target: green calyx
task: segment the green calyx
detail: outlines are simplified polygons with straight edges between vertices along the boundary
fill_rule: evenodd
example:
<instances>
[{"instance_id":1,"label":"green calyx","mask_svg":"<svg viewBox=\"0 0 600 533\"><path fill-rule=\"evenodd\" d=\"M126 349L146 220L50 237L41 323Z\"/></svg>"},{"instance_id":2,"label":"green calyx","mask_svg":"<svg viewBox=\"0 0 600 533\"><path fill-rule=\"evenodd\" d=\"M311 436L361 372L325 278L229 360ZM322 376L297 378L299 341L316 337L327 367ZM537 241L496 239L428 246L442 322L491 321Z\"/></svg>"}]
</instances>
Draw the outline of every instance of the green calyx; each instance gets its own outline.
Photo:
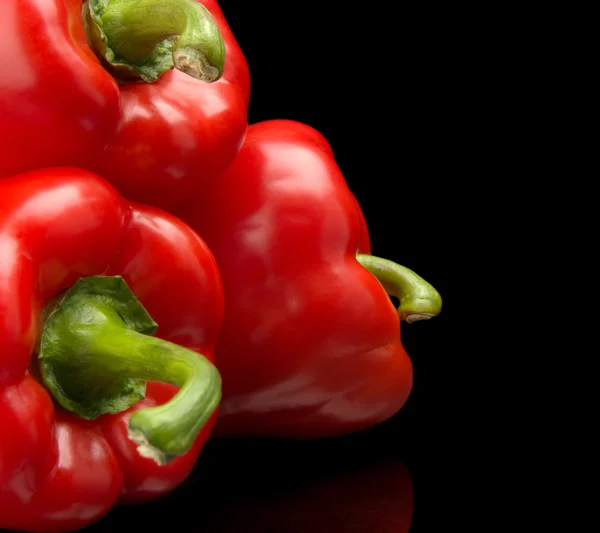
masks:
<instances>
[{"instance_id":1,"label":"green calyx","mask_svg":"<svg viewBox=\"0 0 600 533\"><path fill-rule=\"evenodd\" d=\"M144 397L146 380L173 384L181 389L170 401L160 406L135 411L129 419L129 436L136 443L141 454L163 464L189 451L197 435L218 406L221 396L221 379L216 367L200 354L152 336L157 329L157 325L131 291L121 277L92 276L81 279L43 314L46 318L39 346L39 362L42 379L54 398L61 406L85 419L92 420L106 414L115 414L126 410Z\"/></svg>"},{"instance_id":2,"label":"green calyx","mask_svg":"<svg viewBox=\"0 0 600 533\"><path fill-rule=\"evenodd\" d=\"M400 319L410 323L415 321L429 319L436 316L441 312L442 304L441 296L434 287L410 269L389 260L366 254L357 254L356 259L379 280L388 294L398 299L399 305L397 310Z\"/></svg>"},{"instance_id":3,"label":"green calyx","mask_svg":"<svg viewBox=\"0 0 600 533\"><path fill-rule=\"evenodd\" d=\"M143 81L152 83L168 70L175 68L195 78L208 82L214 82L222 76L225 62L225 45L215 20L207 9L200 3L194 0L88 0L83 4L82 13L88 43L105 66L120 82Z\"/></svg>"}]
</instances>

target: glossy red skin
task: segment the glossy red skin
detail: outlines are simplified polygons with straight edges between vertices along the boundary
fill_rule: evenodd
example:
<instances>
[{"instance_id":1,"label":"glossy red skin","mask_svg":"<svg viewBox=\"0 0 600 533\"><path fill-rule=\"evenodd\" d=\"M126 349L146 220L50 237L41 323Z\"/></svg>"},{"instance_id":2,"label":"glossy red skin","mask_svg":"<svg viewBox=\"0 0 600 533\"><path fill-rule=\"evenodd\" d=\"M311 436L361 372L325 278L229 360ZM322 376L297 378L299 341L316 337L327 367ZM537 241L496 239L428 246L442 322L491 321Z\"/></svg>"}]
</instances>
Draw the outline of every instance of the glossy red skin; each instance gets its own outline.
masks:
<instances>
[{"instance_id":1,"label":"glossy red skin","mask_svg":"<svg viewBox=\"0 0 600 533\"><path fill-rule=\"evenodd\" d=\"M413 373L410 360L401 343L399 320L395 308L379 281L355 260L356 251L370 252L366 221L339 168L327 141L314 128L292 121L275 120L250 125L244 146L231 166L217 183L177 212L202 236L215 256L223 279L226 300L225 317L215 350L216 362L223 378L223 395L214 436L258 435L291 438L312 438L342 435L372 426L392 416L404 405L412 389Z\"/></svg>"},{"instance_id":2,"label":"glossy red skin","mask_svg":"<svg viewBox=\"0 0 600 533\"><path fill-rule=\"evenodd\" d=\"M0 144L5 155L0 160L0 178L33 169L59 165L76 166L94 171L106 178L128 199L164 208L196 192L219 175L233 160L243 141L246 131L250 84L247 62L215 0L201 1L213 15L223 35L227 54L223 76L216 82L209 84L171 69L154 83L137 83L119 86L99 62L87 44L81 17L81 0L3 0L0 4L0 47L4 52L0 56Z\"/></svg>"},{"instance_id":3,"label":"glossy red skin","mask_svg":"<svg viewBox=\"0 0 600 533\"><path fill-rule=\"evenodd\" d=\"M114 79L104 70L87 44L81 20L81 0L1 0L0 5L0 49L4 51L0 56L0 144L3 150L0 159L0 177L6 177L21 172L53 165L82 165L93 151L102 151L116 128L121 114L119 89Z\"/></svg>"},{"instance_id":4,"label":"glossy red skin","mask_svg":"<svg viewBox=\"0 0 600 533\"><path fill-rule=\"evenodd\" d=\"M148 382L146 398L121 414L104 416L88 422L57 408L32 373L40 310L50 298L71 286L78 277L101 274L121 275L158 324L157 336L200 352L213 362L214 345L223 317L223 289L215 260L205 243L179 219L158 209L125 201L109 183L91 172L68 167L34 171L0 181L0 368L0 433L11 438L0 438L0 528L34 531L69 531L84 527L104 515L116 502L133 503L153 499L177 487L189 473L214 425L216 412L202 430L190 452L161 467L137 454L135 445L126 438L126 425L133 410L167 401L178 389L169 385Z\"/></svg>"}]
</instances>

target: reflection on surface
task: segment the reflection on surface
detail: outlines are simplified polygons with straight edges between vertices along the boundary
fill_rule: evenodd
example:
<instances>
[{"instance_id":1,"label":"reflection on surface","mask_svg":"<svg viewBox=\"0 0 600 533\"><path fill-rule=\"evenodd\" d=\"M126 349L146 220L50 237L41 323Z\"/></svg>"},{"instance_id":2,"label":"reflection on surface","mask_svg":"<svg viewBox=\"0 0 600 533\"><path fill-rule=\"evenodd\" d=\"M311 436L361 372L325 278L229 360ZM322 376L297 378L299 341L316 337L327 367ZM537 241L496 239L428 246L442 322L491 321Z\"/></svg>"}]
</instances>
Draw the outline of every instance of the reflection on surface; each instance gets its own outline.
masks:
<instances>
[{"instance_id":1,"label":"reflection on surface","mask_svg":"<svg viewBox=\"0 0 600 533\"><path fill-rule=\"evenodd\" d=\"M413 501L412 483L406 467L400 461L382 461L375 464L361 467L355 470L307 480L277 492L274 487L267 492L260 489L245 501L239 500L232 504L225 504L223 515L214 517L214 524L201 531L220 532L248 531L259 533L328 533L333 532L408 533L412 517Z\"/></svg>"},{"instance_id":2,"label":"reflection on surface","mask_svg":"<svg viewBox=\"0 0 600 533\"><path fill-rule=\"evenodd\" d=\"M408 533L413 515L413 483L406 464L368 439L338 439L302 442L245 439L241 440L212 440L205 448L192 474L180 488L162 499L144 505L116 508L85 532L123 531L135 523L136 529L143 530L167 518L172 530L208 533L242 532L249 533Z\"/></svg>"}]
</instances>

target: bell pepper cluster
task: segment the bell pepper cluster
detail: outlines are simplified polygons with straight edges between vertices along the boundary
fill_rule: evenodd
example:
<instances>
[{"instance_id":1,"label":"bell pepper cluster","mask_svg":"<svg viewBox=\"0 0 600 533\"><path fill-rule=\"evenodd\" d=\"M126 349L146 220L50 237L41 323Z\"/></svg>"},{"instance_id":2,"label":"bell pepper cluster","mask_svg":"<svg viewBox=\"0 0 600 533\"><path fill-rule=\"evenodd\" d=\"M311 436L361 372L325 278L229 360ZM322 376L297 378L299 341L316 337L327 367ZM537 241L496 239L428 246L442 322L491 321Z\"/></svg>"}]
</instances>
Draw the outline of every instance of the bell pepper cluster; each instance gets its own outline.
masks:
<instances>
[{"instance_id":1,"label":"bell pepper cluster","mask_svg":"<svg viewBox=\"0 0 600 533\"><path fill-rule=\"evenodd\" d=\"M441 297L434 287L408 268L372 254L366 219L336 162L331 144L311 126L290 120L271 120L249 125L250 77L247 62L216 0L3 0L0 4L0 139L4 154L0 161L0 528L31 532L77 531L100 519L116 504L147 502L175 489L188 476L208 438L249 436L291 438L320 438L354 433L389 419L403 407L412 391L413 369L400 337L400 323L431 318L441 312Z\"/></svg>"}]
</instances>

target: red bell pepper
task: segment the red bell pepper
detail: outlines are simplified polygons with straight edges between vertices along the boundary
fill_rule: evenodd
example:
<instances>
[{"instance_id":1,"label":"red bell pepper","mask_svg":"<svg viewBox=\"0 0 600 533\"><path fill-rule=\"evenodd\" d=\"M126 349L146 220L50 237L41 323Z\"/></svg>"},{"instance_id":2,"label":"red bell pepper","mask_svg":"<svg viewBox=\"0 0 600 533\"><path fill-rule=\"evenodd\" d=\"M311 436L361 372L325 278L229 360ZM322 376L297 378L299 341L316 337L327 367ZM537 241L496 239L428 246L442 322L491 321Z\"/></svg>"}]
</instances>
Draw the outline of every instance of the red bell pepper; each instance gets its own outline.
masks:
<instances>
[{"instance_id":1,"label":"red bell pepper","mask_svg":"<svg viewBox=\"0 0 600 533\"><path fill-rule=\"evenodd\" d=\"M39 168L62 165L75 166L95 171L113 183L120 192L131 200L163 207L184 198L215 178L231 163L242 143L246 131L249 94L249 75L247 63L216 1L174 0L90 0L82 5L82 0L1 0L0 7L0 140L3 152L0 162L0 178Z\"/></svg>"},{"instance_id":2,"label":"red bell pepper","mask_svg":"<svg viewBox=\"0 0 600 533\"><path fill-rule=\"evenodd\" d=\"M125 201L109 183L89 171L60 167L25 173L0 181L0 462L0 528L34 531L72 531L99 519L117 502L133 503L153 499L173 489L187 477L214 425L220 394L220 376L213 363L214 344L223 316L223 289L215 260L205 243L179 219L158 209Z\"/></svg>"},{"instance_id":3,"label":"red bell pepper","mask_svg":"<svg viewBox=\"0 0 600 533\"><path fill-rule=\"evenodd\" d=\"M441 297L433 287L408 268L371 255L365 218L334 159L332 149L322 135L308 126L293 121L275 120L251 125L240 153L218 182L176 211L206 240L218 263L224 285L226 305L224 322L215 347L216 363L223 377L223 396L214 432L218 436L251 435L310 438L340 435L372 426L393 416L407 401L413 385L412 362L401 344L399 319L409 321L433 317L441 311ZM388 293L399 298L399 308L395 307Z\"/></svg>"}]
</instances>

